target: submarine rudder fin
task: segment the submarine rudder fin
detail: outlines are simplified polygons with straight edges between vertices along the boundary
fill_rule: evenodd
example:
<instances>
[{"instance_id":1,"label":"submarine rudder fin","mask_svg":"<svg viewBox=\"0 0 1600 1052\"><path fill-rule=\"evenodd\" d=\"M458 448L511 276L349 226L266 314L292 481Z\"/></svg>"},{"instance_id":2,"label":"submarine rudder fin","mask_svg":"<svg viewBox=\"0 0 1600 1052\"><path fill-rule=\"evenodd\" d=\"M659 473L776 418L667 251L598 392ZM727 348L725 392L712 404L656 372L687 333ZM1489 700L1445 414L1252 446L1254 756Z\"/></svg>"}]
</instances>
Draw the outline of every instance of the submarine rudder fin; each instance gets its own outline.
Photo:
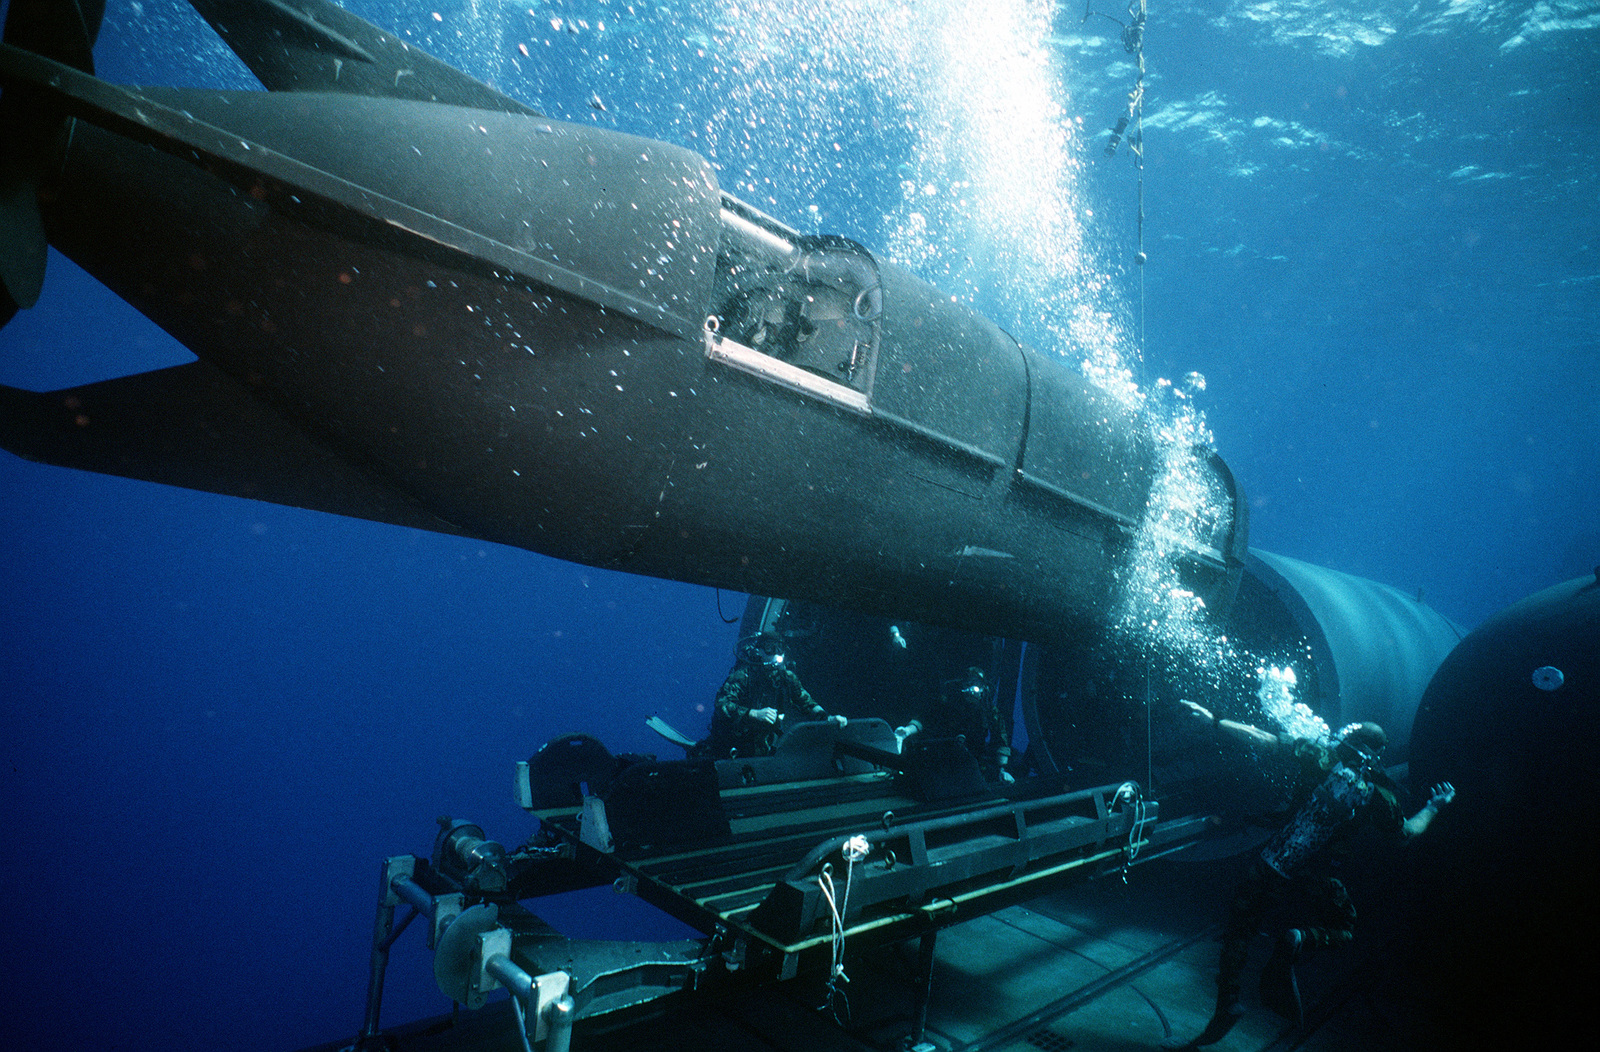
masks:
<instances>
[{"instance_id":1,"label":"submarine rudder fin","mask_svg":"<svg viewBox=\"0 0 1600 1052\"><path fill-rule=\"evenodd\" d=\"M203 17L270 92L332 92L430 102L539 117L537 111L425 53L408 43L326 0L188 0L193 8Z\"/></svg>"},{"instance_id":2,"label":"submarine rudder fin","mask_svg":"<svg viewBox=\"0 0 1600 1052\"><path fill-rule=\"evenodd\" d=\"M239 380L202 360L53 391L37 392L0 384L0 449L32 462L86 471L452 535L465 535L466 531L440 517L387 478L379 465L362 464L330 448L315 434L279 414Z\"/></svg>"},{"instance_id":3,"label":"submarine rudder fin","mask_svg":"<svg viewBox=\"0 0 1600 1052\"><path fill-rule=\"evenodd\" d=\"M42 287L47 256L47 240L37 196L51 141L65 116L58 109L44 104L27 85L9 85L0 97L0 247L0 327L20 310L34 306ZM5 22L3 43L59 61L90 74L94 71L92 49L104 14L104 0L12 0Z\"/></svg>"}]
</instances>

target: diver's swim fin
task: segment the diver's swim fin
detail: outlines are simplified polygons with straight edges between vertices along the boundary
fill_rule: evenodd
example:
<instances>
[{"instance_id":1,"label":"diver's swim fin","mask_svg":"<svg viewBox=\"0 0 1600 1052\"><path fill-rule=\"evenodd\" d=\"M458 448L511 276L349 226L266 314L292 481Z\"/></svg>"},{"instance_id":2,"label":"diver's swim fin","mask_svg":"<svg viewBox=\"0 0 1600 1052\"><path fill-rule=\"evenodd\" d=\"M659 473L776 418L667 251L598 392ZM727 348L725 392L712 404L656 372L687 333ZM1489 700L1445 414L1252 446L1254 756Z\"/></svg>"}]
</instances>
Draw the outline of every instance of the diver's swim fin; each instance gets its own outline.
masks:
<instances>
[{"instance_id":1,"label":"diver's swim fin","mask_svg":"<svg viewBox=\"0 0 1600 1052\"><path fill-rule=\"evenodd\" d=\"M665 739L686 749L691 749L698 743L678 731L665 721L658 717L653 715L645 721L650 728Z\"/></svg>"},{"instance_id":2,"label":"diver's swim fin","mask_svg":"<svg viewBox=\"0 0 1600 1052\"><path fill-rule=\"evenodd\" d=\"M1298 1026L1304 1024L1303 1009L1295 967L1304 940L1298 929L1290 929L1281 937L1261 974L1260 991L1263 1005Z\"/></svg>"}]
</instances>

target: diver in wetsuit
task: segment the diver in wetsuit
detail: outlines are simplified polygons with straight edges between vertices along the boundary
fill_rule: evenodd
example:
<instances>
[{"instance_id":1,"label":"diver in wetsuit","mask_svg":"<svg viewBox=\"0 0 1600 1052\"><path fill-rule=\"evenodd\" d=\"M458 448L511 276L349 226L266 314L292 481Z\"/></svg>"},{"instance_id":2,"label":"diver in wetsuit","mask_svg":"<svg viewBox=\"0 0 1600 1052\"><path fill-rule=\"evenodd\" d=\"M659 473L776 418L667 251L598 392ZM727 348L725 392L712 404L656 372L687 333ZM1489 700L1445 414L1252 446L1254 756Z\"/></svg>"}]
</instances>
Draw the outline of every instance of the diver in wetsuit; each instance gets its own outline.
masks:
<instances>
[{"instance_id":1,"label":"diver in wetsuit","mask_svg":"<svg viewBox=\"0 0 1600 1052\"><path fill-rule=\"evenodd\" d=\"M1013 754L994 695L981 668L969 666L964 678L945 683L935 704L922 716L897 729L896 734L901 741L919 732L927 738L964 738L966 746L975 758L984 777L991 782L998 780L1013 781L1013 777L1006 769Z\"/></svg>"},{"instance_id":2,"label":"diver in wetsuit","mask_svg":"<svg viewBox=\"0 0 1600 1052\"><path fill-rule=\"evenodd\" d=\"M831 716L810 696L793 670L787 666L781 642L774 633L764 633L741 644L738 659L718 693L708 735L691 751L694 756L712 759L766 755L772 752L785 720L803 722L831 720L843 728L847 722L845 716Z\"/></svg>"},{"instance_id":3,"label":"diver in wetsuit","mask_svg":"<svg viewBox=\"0 0 1600 1052\"><path fill-rule=\"evenodd\" d=\"M1219 964L1217 1009L1202 1034L1184 1044L1170 1039L1163 1048L1195 1048L1221 1041L1242 1015L1240 981L1249 942L1265 915L1293 887L1299 886L1315 904L1317 926L1283 931L1261 978L1261 996L1268 1007L1298 1024L1303 1020L1294 965L1304 950L1344 946L1352 940L1356 913L1343 883L1327 872L1323 862L1365 824L1409 838L1424 832L1438 812L1452 801L1456 791L1448 782L1433 786L1428 802L1410 819L1403 819L1395 785L1377 763L1388 737L1379 725L1368 722L1346 726L1332 744L1286 735L1274 735L1253 726L1219 718L1194 702L1182 701L1192 717L1237 740L1292 758L1300 771L1290 819L1265 845L1234 894L1225 928Z\"/></svg>"}]
</instances>

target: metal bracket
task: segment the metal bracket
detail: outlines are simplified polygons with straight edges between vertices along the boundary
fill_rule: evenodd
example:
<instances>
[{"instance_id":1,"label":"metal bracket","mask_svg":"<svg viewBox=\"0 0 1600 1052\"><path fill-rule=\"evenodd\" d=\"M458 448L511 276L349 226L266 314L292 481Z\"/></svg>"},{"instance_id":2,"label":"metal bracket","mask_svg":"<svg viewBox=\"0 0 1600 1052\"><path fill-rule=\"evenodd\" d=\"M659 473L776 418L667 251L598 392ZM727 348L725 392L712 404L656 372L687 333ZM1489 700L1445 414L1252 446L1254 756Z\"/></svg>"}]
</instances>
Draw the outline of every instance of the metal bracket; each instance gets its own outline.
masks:
<instances>
[{"instance_id":1,"label":"metal bracket","mask_svg":"<svg viewBox=\"0 0 1600 1052\"><path fill-rule=\"evenodd\" d=\"M529 811L533 810L533 798L530 777L531 773L529 761L524 760L517 760L514 790L520 807Z\"/></svg>"},{"instance_id":2,"label":"metal bracket","mask_svg":"<svg viewBox=\"0 0 1600 1052\"><path fill-rule=\"evenodd\" d=\"M503 985L521 1007L520 1016L526 1037L534 1043L543 1043L555 1033L557 1040L549 1043L548 1048L564 1047L570 1039L570 1032L575 1013L570 993L573 979L566 971L556 971L533 977L511 960L513 933L509 928L497 927L478 934L475 959L468 980L468 1007L481 1007L489 993Z\"/></svg>"},{"instance_id":3,"label":"metal bracket","mask_svg":"<svg viewBox=\"0 0 1600 1052\"><path fill-rule=\"evenodd\" d=\"M748 946L748 939L741 934L734 937L732 946L722 951L724 966L731 974L742 970L747 962Z\"/></svg>"},{"instance_id":4,"label":"metal bracket","mask_svg":"<svg viewBox=\"0 0 1600 1052\"><path fill-rule=\"evenodd\" d=\"M535 977L532 991L534 1004L529 1007L529 1013L534 1019L535 1032L532 1038L536 1041L546 1041L552 1029L552 1017L560 1015L565 1017L565 1028L570 1031L573 1013L570 996L571 978L566 972L557 971ZM564 999L568 1003L564 1011L558 1007Z\"/></svg>"},{"instance_id":5,"label":"metal bracket","mask_svg":"<svg viewBox=\"0 0 1600 1052\"><path fill-rule=\"evenodd\" d=\"M483 1005L488 994L501 986L501 981L488 969L488 962L498 956L509 960L512 947L512 933L508 928L499 927L479 933L477 937L477 953L468 977L466 1007L478 1008ZM512 988L513 996L518 992Z\"/></svg>"},{"instance_id":6,"label":"metal bracket","mask_svg":"<svg viewBox=\"0 0 1600 1052\"><path fill-rule=\"evenodd\" d=\"M439 942L445 931L464 911L464 895L456 893L433 896L434 905L429 934L428 949L437 950Z\"/></svg>"},{"instance_id":7,"label":"metal bracket","mask_svg":"<svg viewBox=\"0 0 1600 1052\"><path fill-rule=\"evenodd\" d=\"M604 800L595 796L584 796L580 822L580 838L583 843L602 853L610 853L615 849L607 820Z\"/></svg>"},{"instance_id":8,"label":"metal bracket","mask_svg":"<svg viewBox=\"0 0 1600 1052\"><path fill-rule=\"evenodd\" d=\"M385 858L379 906L392 908L397 907L402 901L396 890L395 884L402 879L414 879L418 858L413 855L403 855Z\"/></svg>"}]
</instances>

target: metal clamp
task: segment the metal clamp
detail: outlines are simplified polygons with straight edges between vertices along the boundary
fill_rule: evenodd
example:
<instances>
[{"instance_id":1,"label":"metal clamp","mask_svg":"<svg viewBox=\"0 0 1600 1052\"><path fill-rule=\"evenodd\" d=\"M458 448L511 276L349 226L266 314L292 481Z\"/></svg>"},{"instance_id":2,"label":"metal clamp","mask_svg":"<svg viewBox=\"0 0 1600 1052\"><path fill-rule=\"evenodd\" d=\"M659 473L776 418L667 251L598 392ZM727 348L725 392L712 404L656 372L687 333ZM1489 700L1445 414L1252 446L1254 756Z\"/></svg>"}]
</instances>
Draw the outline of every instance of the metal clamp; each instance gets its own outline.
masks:
<instances>
[{"instance_id":1,"label":"metal clamp","mask_svg":"<svg viewBox=\"0 0 1600 1052\"><path fill-rule=\"evenodd\" d=\"M570 974L561 970L534 977L511 960L512 932L506 928L497 928L478 934L476 963L469 981L470 1003L482 1003L486 994L503 985L510 994L520 1022L525 1045L540 1044L545 1052L568 1052L577 1007L570 993L572 983Z\"/></svg>"}]
</instances>

